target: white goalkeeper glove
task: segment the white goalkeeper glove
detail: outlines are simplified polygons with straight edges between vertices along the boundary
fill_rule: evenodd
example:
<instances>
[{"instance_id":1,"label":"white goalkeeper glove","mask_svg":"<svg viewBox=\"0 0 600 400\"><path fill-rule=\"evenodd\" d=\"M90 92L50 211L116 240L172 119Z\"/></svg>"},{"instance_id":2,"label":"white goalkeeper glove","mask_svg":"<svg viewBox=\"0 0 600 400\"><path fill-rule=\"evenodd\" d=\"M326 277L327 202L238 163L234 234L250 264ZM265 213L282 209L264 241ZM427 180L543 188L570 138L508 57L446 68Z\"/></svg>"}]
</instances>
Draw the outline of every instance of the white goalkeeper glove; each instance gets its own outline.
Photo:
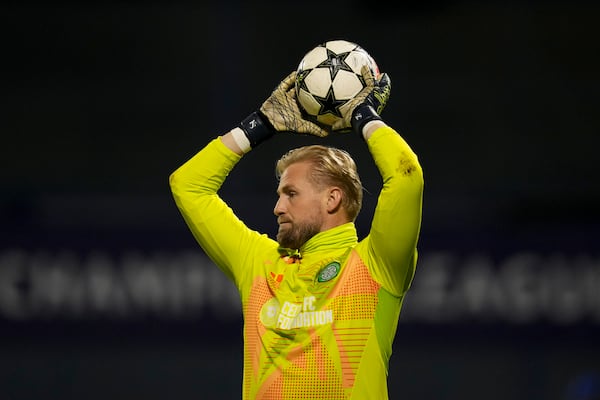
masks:
<instances>
[{"instance_id":1,"label":"white goalkeeper glove","mask_svg":"<svg viewBox=\"0 0 600 400\"><path fill-rule=\"evenodd\" d=\"M347 133L350 129L362 137L362 130L366 123L375 120L381 120L380 115L386 105L391 93L391 81L387 73L382 74L379 80L375 80L371 71L367 66L363 66L361 73L365 81L366 85L350 102L343 117L332 126L332 131L339 133Z\"/></svg>"},{"instance_id":2,"label":"white goalkeeper glove","mask_svg":"<svg viewBox=\"0 0 600 400\"><path fill-rule=\"evenodd\" d=\"M303 118L300 108L297 101L295 87L296 71L293 71L281 82L268 98L261 106L259 110L254 112L241 122L239 126L242 130L250 143L250 147L253 148L278 132L289 132L324 137L328 135L328 131L316 124Z\"/></svg>"}]
</instances>

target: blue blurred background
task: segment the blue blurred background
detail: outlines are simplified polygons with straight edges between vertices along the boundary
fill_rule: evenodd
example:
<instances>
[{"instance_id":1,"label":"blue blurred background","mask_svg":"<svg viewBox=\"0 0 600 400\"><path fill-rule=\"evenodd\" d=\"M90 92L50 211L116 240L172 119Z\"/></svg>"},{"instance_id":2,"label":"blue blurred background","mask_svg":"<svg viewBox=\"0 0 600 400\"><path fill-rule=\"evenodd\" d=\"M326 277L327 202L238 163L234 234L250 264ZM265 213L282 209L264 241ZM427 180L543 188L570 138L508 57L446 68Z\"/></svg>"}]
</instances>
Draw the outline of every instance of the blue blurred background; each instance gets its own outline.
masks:
<instances>
[{"instance_id":1,"label":"blue blurred background","mask_svg":"<svg viewBox=\"0 0 600 400\"><path fill-rule=\"evenodd\" d=\"M329 39L350 39L369 51L394 84L384 118L401 132L421 158L426 182L418 270L404 307L390 365L391 399L512 399L579 400L600 398L600 168L598 164L600 87L599 4L589 1L497 1L363 2L359 1L247 2L228 0L206 4L134 0L125 2L7 2L0 6L1 53L0 240L0 399L235 399L241 397L241 319L236 290L198 248L171 199L167 176L214 137L229 130L256 108L314 45ZM275 161L285 150L317 139L280 134L243 158L221 193L249 226L274 235ZM363 142L345 135L322 140L354 153L366 189L365 206L357 222L359 235L365 235L381 182Z\"/></svg>"}]
</instances>

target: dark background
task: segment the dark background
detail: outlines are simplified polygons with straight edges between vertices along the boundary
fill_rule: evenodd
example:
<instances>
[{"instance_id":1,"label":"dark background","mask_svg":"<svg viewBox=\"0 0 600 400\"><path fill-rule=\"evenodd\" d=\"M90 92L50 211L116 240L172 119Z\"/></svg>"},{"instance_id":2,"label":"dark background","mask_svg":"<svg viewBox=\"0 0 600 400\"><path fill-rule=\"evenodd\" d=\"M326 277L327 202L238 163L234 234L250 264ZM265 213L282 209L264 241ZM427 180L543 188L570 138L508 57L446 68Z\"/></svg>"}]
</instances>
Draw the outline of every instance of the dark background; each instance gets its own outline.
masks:
<instances>
[{"instance_id":1,"label":"dark background","mask_svg":"<svg viewBox=\"0 0 600 400\"><path fill-rule=\"evenodd\" d=\"M598 159L600 120L599 5L590 1L503 1L363 2L357 1L253 3L229 0L202 5L191 2L112 2L4 3L0 8L0 106L0 286L0 399L241 398L241 325L238 314L224 319L215 304L181 316L139 308L122 316L108 306L101 312L82 303L77 311L30 297L36 274L63 268L59 254L67 252L84 261L98 252L118 260L126 251L167 255L154 264L167 270L179 253L198 249L171 199L167 176L211 139L231 129L262 102L308 50L324 40L341 38L360 43L392 78L393 92L383 117L406 138L420 158L426 180L420 253L423 261L415 279L415 298L408 296L390 366L390 396L394 399L592 399L583 395L598 390L600 367L600 187ZM273 235L274 161L287 149L317 139L280 134L244 158L221 193L249 226ZM557 306L527 313L527 304L516 301L512 290L500 291L486 307L473 303L467 316L452 313L422 314L440 289L430 271L449 270L453 278L492 264L491 288L525 287L523 294L539 279L554 283L544 289L545 302ZM367 193L357 229L365 235L380 181L363 142L357 138L345 136L322 140L348 149L355 155ZM559 319L557 310L583 292L576 317ZM9 313L9 300L29 305L27 314ZM523 254L533 255L536 265L507 262ZM472 293L457 287L466 280L449 280L455 293ZM535 272L525 284L519 280L523 269ZM84 275L91 264L79 261L75 269ZM454 262L440 265L438 255L450 255ZM56 297L73 290L66 280ZM120 271L127 264L115 261L109 269Z\"/></svg>"}]
</instances>

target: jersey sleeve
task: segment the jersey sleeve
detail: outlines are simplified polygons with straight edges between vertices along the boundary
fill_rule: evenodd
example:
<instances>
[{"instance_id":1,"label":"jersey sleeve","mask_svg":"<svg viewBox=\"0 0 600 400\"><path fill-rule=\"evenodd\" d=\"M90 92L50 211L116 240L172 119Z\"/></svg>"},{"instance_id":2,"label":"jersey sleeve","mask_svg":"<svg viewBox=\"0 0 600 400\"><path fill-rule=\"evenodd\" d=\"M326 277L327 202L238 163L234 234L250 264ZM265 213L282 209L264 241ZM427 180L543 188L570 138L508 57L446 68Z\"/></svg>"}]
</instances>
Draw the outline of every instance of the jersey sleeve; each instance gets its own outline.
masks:
<instances>
[{"instance_id":1,"label":"jersey sleeve","mask_svg":"<svg viewBox=\"0 0 600 400\"><path fill-rule=\"evenodd\" d=\"M217 193L221 187L229 173L241 158L225 146L220 139L216 138L184 164L171 174L170 179L171 190L176 204L193 235L210 259L239 287L244 271L242 266L251 264L248 260L256 252L271 245L272 240L266 236L248 228L236 215Z\"/></svg>"},{"instance_id":2,"label":"jersey sleeve","mask_svg":"<svg viewBox=\"0 0 600 400\"><path fill-rule=\"evenodd\" d=\"M417 259L417 243L421 225L423 189L424 185L423 171L416 155L406 142L396 131L389 127L383 127L374 132L367 143L383 181L369 233L359 246L365 254L366 262L375 278L387 291L396 296L402 296L408 289L413 278Z\"/></svg>"}]
</instances>

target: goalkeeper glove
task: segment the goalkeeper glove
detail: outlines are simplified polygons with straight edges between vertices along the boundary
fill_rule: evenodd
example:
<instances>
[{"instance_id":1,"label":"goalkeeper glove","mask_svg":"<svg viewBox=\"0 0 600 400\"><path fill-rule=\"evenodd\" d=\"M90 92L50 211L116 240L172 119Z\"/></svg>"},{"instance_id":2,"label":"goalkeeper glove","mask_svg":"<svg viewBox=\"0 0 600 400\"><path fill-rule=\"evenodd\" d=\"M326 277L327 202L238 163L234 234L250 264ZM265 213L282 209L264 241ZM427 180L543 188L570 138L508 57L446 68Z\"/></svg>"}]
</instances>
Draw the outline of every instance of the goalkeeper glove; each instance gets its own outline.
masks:
<instances>
[{"instance_id":1,"label":"goalkeeper glove","mask_svg":"<svg viewBox=\"0 0 600 400\"><path fill-rule=\"evenodd\" d=\"M332 131L340 133L346 132L350 129L362 137L362 129L368 122L381 119L380 115L386 105L391 93L391 81L387 73L382 74L379 80L375 80L370 69L364 65L361 72L366 84L359 94L351 100L342 119L336 122L332 127Z\"/></svg>"},{"instance_id":2,"label":"goalkeeper glove","mask_svg":"<svg viewBox=\"0 0 600 400\"><path fill-rule=\"evenodd\" d=\"M328 132L316 124L303 118L300 108L296 99L295 83L296 75L295 70L284 79L261 106L259 110L252 113L245 119L239 125L249 142L252 149L278 132L290 132L317 136L322 137L327 136Z\"/></svg>"}]
</instances>

